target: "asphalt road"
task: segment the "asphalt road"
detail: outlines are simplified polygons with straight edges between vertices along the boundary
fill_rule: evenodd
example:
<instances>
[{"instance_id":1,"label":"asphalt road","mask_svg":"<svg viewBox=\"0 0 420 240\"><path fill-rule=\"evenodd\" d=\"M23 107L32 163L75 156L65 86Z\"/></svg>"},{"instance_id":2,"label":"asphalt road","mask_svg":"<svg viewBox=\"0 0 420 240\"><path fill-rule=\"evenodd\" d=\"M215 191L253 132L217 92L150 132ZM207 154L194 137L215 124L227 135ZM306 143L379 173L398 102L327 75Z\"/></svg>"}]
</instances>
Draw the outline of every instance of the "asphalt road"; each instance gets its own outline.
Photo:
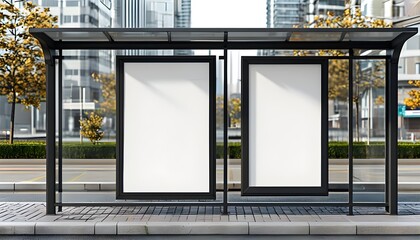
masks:
<instances>
[{"instance_id":1,"label":"asphalt road","mask_svg":"<svg viewBox=\"0 0 420 240\"><path fill-rule=\"evenodd\" d=\"M64 165L63 172L64 183L85 183L94 182L115 183L115 165L82 165ZM3 165L0 165L0 182L45 182L45 166L41 165ZM313 201L347 202L347 193L332 193L326 197L287 197L277 198L269 197L247 198L241 197L239 192L230 192L229 197L230 201L240 201L244 200L251 201ZM354 182L384 182L384 165L356 165L354 168ZM79 201L94 202L96 201L105 202L115 201L115 191L103 192L88 192L67 192L63 193L63 201L68 202L81 202ZM40 191L30 192L26 191L22 192L0 192L0 202L5 201L45 201L45 191ZM399 165L399 182L405 182L420 183L420 165ZM348 173L346 165L333 165L330 165L330 182L339 183L348 181ZM356 191L354 195L355 202L382 202L384 199L384 192L358 192ZM418 191L406 192L400 192L399 197L399 202L420 202L420 188ZM240 165L231 165L229 169L231 181L240 181ZM222 182L223 169L222 166L218 166L217 175L217 181ZM219 192L217 198L221 199L222 195Z\"/></svg>"},{"instance_id":2,"label":"asphalt road","mask_svg":"<svg viewBox=\"0 0 420 240\"><path fill-rule=\"evenodd\" d=\"M115 182L115 165L64 165L63 170L63 178L64 182L72 183L73 182L82 182L86 183L93 182L98 182L111 183ZM0 165L0 182L45 182L45 166L41 165ZM356 165L354 168L354 182L383 182L385 174L384 167L383 165ZM420 165L399 165L399 182L416 182L420 183ZM346 165L330 165L330 182L348 182L348 170ZM240 166L236 165L229 166L230 181L235 182L240 181ZM222 166L218 166L217 171L217 181L222 183L223 170Z\"/></svg>"}]
</instances>

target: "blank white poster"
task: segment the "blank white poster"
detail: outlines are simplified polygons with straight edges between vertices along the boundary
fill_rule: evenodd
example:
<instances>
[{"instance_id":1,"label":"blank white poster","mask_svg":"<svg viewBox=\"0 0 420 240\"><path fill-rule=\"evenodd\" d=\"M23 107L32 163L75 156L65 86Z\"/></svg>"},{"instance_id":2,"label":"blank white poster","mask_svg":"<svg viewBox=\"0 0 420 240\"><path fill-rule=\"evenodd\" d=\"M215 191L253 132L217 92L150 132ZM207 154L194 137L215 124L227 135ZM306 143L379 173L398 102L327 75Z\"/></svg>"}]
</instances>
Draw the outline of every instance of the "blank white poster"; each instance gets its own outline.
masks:
<instances>
[{"instance_id":1,"label":"blank white poster","mask_svg":"<svg viewBox=\"0 0 420 240\"><path fill-rule=\"evenodd\" d=\"M321 187L321 181L321 64L250 64L249 69L249 187Z\"/></svg>"},{"instance_id":2,"label":"blank white poster","mask_svg":"<svg viewBox=\"0 0 420 240\"><path fill-rule=\"evenodd\" d=\"M132 62L124 64L124 129L123 192L132 192L159 193L166 192L170 193L183 192L187 193L196 192L205 193L209 192L210 175L209 170L209 63L189 63L175 62L163 63Z\"/></svg>"}]
</instances>

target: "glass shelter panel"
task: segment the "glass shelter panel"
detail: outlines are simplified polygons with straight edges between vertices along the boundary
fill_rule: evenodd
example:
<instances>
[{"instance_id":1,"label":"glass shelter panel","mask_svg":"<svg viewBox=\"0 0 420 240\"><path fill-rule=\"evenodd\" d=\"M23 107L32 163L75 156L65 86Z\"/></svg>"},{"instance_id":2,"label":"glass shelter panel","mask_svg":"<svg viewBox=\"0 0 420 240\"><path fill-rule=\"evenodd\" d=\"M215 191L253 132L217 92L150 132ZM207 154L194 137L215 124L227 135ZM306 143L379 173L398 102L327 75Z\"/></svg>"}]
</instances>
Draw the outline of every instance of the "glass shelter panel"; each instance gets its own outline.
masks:
<instances>
[{"instance_id":1,"label":"glass shelter panel","mask_svg":"<svg viewBox=\"0 0 420 240\"><path fill-rule=\"evenodd\" d=\"M112 67L112 57L113 51L107 50L94 51L82 50L67 50L63 52L62 71L62 97L61 104L62 128L60 133L63 139L62 148L63 163L62 168L63 192L63 202L77 202L95 199L99 201L109 201L115 198L113 193L86 192L86 190L95 191L114 187L115 181L115 160L116 148L115 138L116 134L115 73ZM89 133L88 128L92 128L97 131ZM88 123L87 119L92 120ZM60 167L57 172L60 173Z\"/></svg>"},{"instance_id":2,"label":"glass shelter panel","mask_svg":"<svg viewBox=\"0 0 420 240\"><path fill-rule=\"evenodd\" d=\"M348 182L348 143L349 137L348 116L349 118L348 110L349 102L348 93L349 69L348 71L349 59L329 59L328 76L328 124L329 154L329 180L330 188L335 189L345 189Z\"/></svg>"},{"instance_id":3,"label":"glass shelter panel","mask_svg":"<svg viewBox=\"0 0 420 240\"><path fill-rule=\"evenodd\" d=\"M168 36L167 32L114 32L110 31L109 33L112 38L116 41L168 41Z\"/></svg>"},{"instance_id":4,"label":"glass shelter panel","mask_svg":"<svg viewBox=\"0 0 420 240\"><path fill-rule=\"evenodd\" d=\"M354 173L353 177L354 183L354 202L385 202L385 138L385 95L386 61L383 59L370 59L368 60L353 60L353 137L354 145L353 149L354 161Z\"/></svg>"},{"instance_id":5,"label":"glass shelter panel","mask_svg":"<svg viewBox=\"0 0 420 240\"><path fill-rule=\"evenodd\" d=\"M104 34L103 32L80 32L74 31L76 32L66 32L62 33L56 32L46 32L46 36L47 35L52 39L56 41L57 41L61 40L65 42L66 41L108 41L108 39Z\"/></svg>"}]
</instances>

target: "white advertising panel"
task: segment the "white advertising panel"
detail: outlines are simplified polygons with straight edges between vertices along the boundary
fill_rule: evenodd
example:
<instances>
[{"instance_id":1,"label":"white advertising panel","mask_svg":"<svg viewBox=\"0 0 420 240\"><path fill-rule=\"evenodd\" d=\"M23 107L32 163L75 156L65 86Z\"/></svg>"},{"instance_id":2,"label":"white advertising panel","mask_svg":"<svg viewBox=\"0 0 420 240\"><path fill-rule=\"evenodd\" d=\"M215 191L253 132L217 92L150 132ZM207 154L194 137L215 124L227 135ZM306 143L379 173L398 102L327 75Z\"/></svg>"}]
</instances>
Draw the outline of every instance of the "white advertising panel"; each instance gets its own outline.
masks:
<instances>
[{"instance_id":1,"label":"white advertising panel","mask_svg":"<svg viewBox=\"0 0 420 240\"><path fill-rule=\"evenodd\" d=\"M210 111L211 81L210 65L209 61L205 62L172 62L132 62L128 61L123 63L123 103L123 157L121 165L122 177L122 194L129 196L133 194L143 195L158 196L164 195L178 199L182 194L187 195L198 193L211 195L213 176L212 163L210 146L213 139L209 130L212 123Z\"/></svg>"},{"instance_id":2,"label":"white advertising panel","mask_svg":"<svg viewBox=\"0 0 420 240\"><path fill-rule=\"evenodd\" d=\"M279 191L287 196L288 191L293 194L292 188L307 188L308 195L316 194L318 188L323 188L325 178L323 169L326 165L322 152L325 148L323 146L322 118L323 112L323 85L322 74L323 68L322 64L316 63L294 64L292 60L288 63L282 60L281 64L249 64L247 84L248 90L248 125L247 134L248 138L247 167L247 187L251 189L266 188L282 188L286 191ZM305 194L304 190L298 194Z\"/></svg>"}]
</instances>

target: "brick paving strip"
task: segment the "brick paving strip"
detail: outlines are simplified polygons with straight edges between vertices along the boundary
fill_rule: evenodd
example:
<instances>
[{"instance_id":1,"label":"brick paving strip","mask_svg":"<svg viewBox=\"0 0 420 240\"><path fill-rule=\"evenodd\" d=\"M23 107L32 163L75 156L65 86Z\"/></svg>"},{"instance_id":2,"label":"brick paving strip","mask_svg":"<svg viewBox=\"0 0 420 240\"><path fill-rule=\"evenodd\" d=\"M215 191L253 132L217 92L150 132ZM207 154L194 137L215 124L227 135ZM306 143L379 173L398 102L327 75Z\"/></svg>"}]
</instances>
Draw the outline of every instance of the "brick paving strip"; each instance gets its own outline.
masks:
<instances>
[{"instance_id":1,"label":"brick paving strip","mask_svg":"<svg viewBox=\"0 0 420 240\"><path fill-rule=\"evenodd\" d=\"M388 216L382 208L355 208L355 216L347 216L347 208L341 207L229 207L229 215L221 215L221 207L178 207L168 206L146 207L63 207L63 211L55 215L45 215L45 204L39 203L8 202L0 204L0 235L7 235L100 235L124 235L135 234L139 235L154 234L237 234L252 235L265 234L294 235L397 235L420 235L420 204L400 204L399 208L400 216Z\"/></svg>"}]
</instances>

